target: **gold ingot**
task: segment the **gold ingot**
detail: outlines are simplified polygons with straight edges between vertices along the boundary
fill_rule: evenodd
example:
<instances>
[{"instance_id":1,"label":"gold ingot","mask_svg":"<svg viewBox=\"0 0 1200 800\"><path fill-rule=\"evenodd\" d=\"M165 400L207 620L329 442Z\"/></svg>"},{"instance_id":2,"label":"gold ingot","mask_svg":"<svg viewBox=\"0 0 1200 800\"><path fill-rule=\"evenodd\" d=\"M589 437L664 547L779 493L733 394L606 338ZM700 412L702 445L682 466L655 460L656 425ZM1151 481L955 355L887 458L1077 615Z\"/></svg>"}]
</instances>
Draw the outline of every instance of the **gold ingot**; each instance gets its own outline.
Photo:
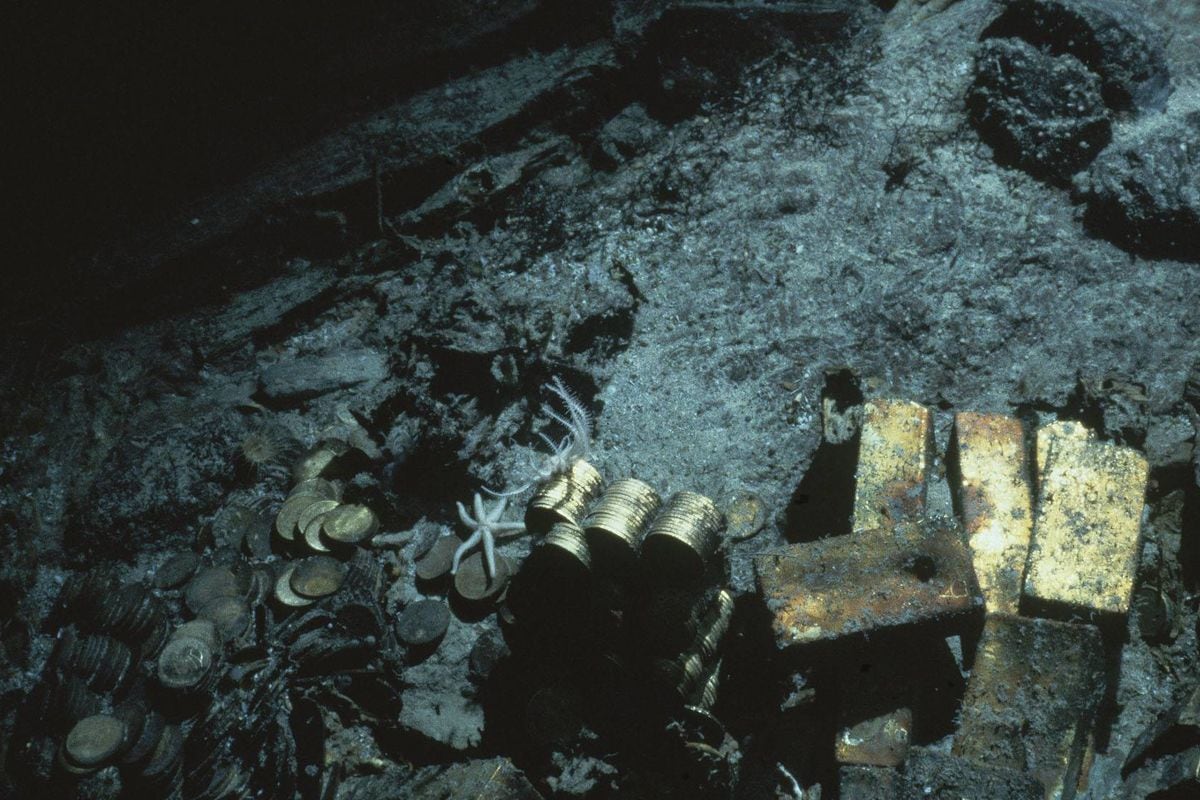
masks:
<instances>
[{"instance_id":1,"label":"gold ingot","mask_svg":"<svg viewBox=\"0 0 1200 800\"><path fill-rule=\"evenodd\" d=\"M839 728L835 744L835 757L839 764L890 767L899 766L907 755L913 724L912 710L905 707Z\"/></svg>"},{"instance_id":2,"label":"gold ingot","mask_svg":"<svg viewBox=\"0 0 1200 800\"><path fill-rule=\"evenodd\" d=\"M1073 797L1091 736L1097 710L1104 694L1105 672L1102 640L1098 630L1090 625L996 614L987 617L962 705L959 728L953 739L953 753L978 763L1030 772L1045 787L1047 800Z\"/></svg>"},{"instance_id":3,"label":"gold ingot","mask_svg":"<svg viewBox=\"0 0 1200 800\"><path fill-rule=\"evenodd\" d=\"M611 483L588 513L582 524L589 545L606 560L613 562L615 566L626 566L636 557L641 538L649 521L662 503L658 493L645 482L632 478L624 478Z\"/></svg>"},{"instance_id":4,"label":"gold ingot","mask_svg":"<svg viewBox=\"0 0 1200 800\"><path fill-rule=\"evenodd\" d=\"M988 613L1016 613L1020 603L1021 583L1029 548L1033 522L1032 500L1025 454L1023 430L1019 419L1003 415L962 412L955 416L955 432L960 482L956 489L976 573Z\"/></svg>"},{"instance_id":5,"label":"gold ingot","mask_svg":"<svg viewBox=\"0 0 1200 800\"><path fill-rule=\"evenodd\" d=\"M291 587L291 578L297 566L296 562L288 565L275 581L273 595L278 603L287 608L300 608L308 606L314 603L316 599L299 596Z\"/></svg>"},{"instance_id":6,"label":"gold ingot","mask_svg":"<svg viewBox=\"0 0 1200 800\"><path fill-rule=\"evenodd\" d=\"M899 523L916 521L923 516L926 502L927 483L933 456L931 411L924 406L910 401L878 399L865 402L857 467L853 519L853 532L892 527Z\"/></svg>"},{"instance_id":7,"label":"gold ingot","mask_svg":"<svg viewBox=\"0 0 1200 800\"><path fill-rule=\"evenodd\" d=\"M1047 451L1045 468L1040 480L1037 510L1022 597L1033 609L1061 614L1097 612L1102 614L1125 615L1130 610L1140 548L1141 524L1149 466L1144 456L1129 448L1103 442L1066 439L1054 442Z\"/></svg>"},{"instance_id":8,"label":"gold ingot","mask_svg":"<svg viewBox=\"0 0 1200 800\"><path fill-rule=\"evenodd\" d=\"M372 510L366 506L355 504L346 504L338 507L325 514L322 524L322 534L336 542L351 544L360 542L371 537L379 531L379 520Z\"/></svg>"},{"instance_id":9,"label":"gold ingot","mask_svg":"<svg viewBox=\"0 0 1200 800\"><path fill-rule=\"evenodd\" d=\"M1040 426L1036 435L1036 465L1038 478L1045 473L1048 454L1052 448L1064 452L1068 449L1081 449L1089 442L1095 440L1092 432L1080 422L1069 420L1059 420Z\"/></svg>"},{"instance_id":10,"label":"gold ingot","mask_svg":"<svg viewBox=\"0 0 1200 800\"><path fill-rule=\"evenodd\" d=\"M682 491L671 497L653 521L642 543L641 557L649 575L664 582L694 584L701 580L720 543L720 535L724 527L724 517L708 497L694 492Z\"/></svg>"},{"instance_id":11,"label":"gold ingot","mask_svg":"<svg viewBox=\"0 0 1200 800\"><path fill-rule=\"evenodd\" d=\"M588 505L599 495L603 484L603 477L591 464L578 458L568 469L551 477L540 486L529 501L525 515L526 529L535 534L546 533L556 522L578 523Z\"/></svg>"}]
</instances>

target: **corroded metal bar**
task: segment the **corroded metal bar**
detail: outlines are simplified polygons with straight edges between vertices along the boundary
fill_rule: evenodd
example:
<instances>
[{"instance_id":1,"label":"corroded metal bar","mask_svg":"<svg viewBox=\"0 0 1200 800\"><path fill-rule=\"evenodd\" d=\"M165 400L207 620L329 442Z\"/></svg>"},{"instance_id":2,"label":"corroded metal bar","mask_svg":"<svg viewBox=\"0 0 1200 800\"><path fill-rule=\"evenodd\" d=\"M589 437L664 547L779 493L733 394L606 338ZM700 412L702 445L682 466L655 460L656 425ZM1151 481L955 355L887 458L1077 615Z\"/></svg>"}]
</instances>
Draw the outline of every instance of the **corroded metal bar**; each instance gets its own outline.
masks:
<instances>
[{"instance_id":1,"label":"corroded metal bar","mask_svg":"<svg viewBox=\"0 0 1200 800\"><path fill-rule=\"evenodd\" d=\"M1020 603L1021 583L1029 548L1033 522L1032 503L1021 422L1017 418L1003 415L960 412L955 419L959 484L956 489L977 577L989 612L1016 613Z\"/></svg>"},{"instance_id":2,"label":"corroded metal bar","mask_svg":"<svg viewBox=\"0 0 1200 800\"><path fill-rule=\"evenodd\" d=\"M1051 441L1045 455L1045 467L1040 477L1037 511L1022 597L1031 609L1124 615L1130 608L1140 546L1140 531L1149 466L1144 456L1121 445L1071 438Z\"/></svg>"},{"instance_id":3,"label":"corroded metal bar","mask_svg":"<svg viewBox=\"0 0 1200 800\"><path fill-rule=\"evenodd\" d=\"M959 728L954 737L953 753L982 764L1029 771L1046 788L1046 798L1069 800L1075 795L1082 765L1089 746L1096 713L1104 692L1105 678L1102 639L1095 626L998 614L987 617L963 703Z\"/></svg>"},{"instance_id":4,"label":"corroded metal bar","mask_svg":"<svg viewBox=\"0 0 1200 800\"><path fill-rule=\"evenodd\" d=\"M927 482L932 459L932 417L929 409L919 404L903 400L876 399L865 402L856 479L853 525L854 531L891 527L899 523L916 521L924 514Z\"/></svg>"}]
</instances>

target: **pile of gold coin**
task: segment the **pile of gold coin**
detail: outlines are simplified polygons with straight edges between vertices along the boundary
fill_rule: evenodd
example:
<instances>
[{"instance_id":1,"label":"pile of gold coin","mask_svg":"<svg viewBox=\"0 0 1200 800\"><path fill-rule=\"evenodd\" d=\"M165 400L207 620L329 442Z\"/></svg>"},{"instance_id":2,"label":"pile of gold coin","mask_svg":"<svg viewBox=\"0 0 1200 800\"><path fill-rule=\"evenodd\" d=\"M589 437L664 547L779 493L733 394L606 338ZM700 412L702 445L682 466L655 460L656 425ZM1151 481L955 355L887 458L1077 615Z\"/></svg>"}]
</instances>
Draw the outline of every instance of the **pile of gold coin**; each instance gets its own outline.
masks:
<instances>
[{"instance_id":1,"label":"pile of gold coin","mask_svg":"<svg viewBox=\"0 0 1200 800\"><path fill-rule=\"evenodd\" d=\"M733 595L729 590L723 589L717 594L704 617L694 640L688 648L673 658L656 661L655 672L663 688L674 693L681 700L686 701L690 698L694 704L704 708L710 708L715 704L719 683L719 655L722 642L729 629L734 609Z\"/></svg>"},{"instance_id":2,"label":"pile of gold coin","mask_svg":"<svg viewBox=\"0 0 1200 800\"><path fill-rule=\"evenodd\" d=\"M608 562L614 571L627 570L629 565L637 556L643 534L649 522L662 504L658 493L646 483L634 478L624 478L612 482L589 511L582 523L589 548L596 553L600 561Z\"/></svg>"},{"instance_id":3,"label":"pile of gold coin","mask_svg":"<svg viewBox=\"0 0 1200 800\"><path fill-rule=\"evenodd\" d=\"M311 552L326 553L340 546L358 544L374 536L379 530L378 518L371 509L359 504L342 503L342 488L340 484L320 477L306 479L296 485L289 494L275 520L275 531L282 540L289 543L304 544Z\"/></svg>"},{"instance_id":4,"label":"pile of gold coin","mask_svg":"<svg viewBox=\"0 0 1200 800\"><path fill-rule=\"evenodd\" d=\"M642 543L642 559L647 568L669 580L687 584L695 584L701 580L720 543L720 534L724 527L724 518L711 499L697 493L682 491L671 497L653 521Z\"/></svg>"},{"instance_id":5,"label":"pile of gold coin","mask_svg":"<svg viewBox=\"0 0 1200 800\"><path fill-rule=\"evenodd\" d=\"M329 556L316 555L308 558L286 564L276 580L274 587L274 596L277 602L286 608L302 608L311 605L321 598L331 595L341 588L349 568L345 564Z\"/></svg>"},{"instance_id":6,"label":"pile of gold coin","mask_svg":"<svg viewBox=\"0 0 1200 800\"><path fill-rule=\"evenodd\" d=\"M599 494L603 486L603 477L596 468L584 460L578 459L565 470L553 476L540 485L528 503L525 515L525 526L528 531L535 534L546 533L555 523L564 522L575 524L582 518L588 506Z\"/></svg>"}]
</instances>

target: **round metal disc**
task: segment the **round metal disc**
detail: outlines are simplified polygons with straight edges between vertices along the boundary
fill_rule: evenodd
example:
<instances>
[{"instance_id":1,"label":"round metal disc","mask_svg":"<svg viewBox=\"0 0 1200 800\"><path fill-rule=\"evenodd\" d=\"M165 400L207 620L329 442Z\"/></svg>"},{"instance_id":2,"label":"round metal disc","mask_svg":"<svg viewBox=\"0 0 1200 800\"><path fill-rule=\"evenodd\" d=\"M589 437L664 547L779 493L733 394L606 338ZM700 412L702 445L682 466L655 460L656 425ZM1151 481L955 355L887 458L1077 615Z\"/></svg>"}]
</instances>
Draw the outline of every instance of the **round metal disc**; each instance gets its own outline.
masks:
<instances>
[{"instance_id":1,"label":"round metal disc","mask_svg":"<svg viewBox=\"0 0 1200 800\"><path fill-rule=\"evenodd\" d=\"M727 508L725 514L727 523L726 536L733 541L740 541L750 538L760 532L765 527L767 516L766 506L762 499L752 493L743 493L734 498Z\"/></svg>"},{"instance_id":2,"label":"round metal disc","mask_svg":"<svg viewBox=\"0 0 1200 800\"><path fill-rule=\"evenodd\" d=\"M210 619L199 618L183 623L171 633L171 638L195 638L205 642L214 651L221 646L221 639L215 623Z\"/></svg>"},{"instance_id":3,"label":"round metal disc","mask_svg":"<svg viewBox=\"0 0 1200 800\"><path fill-rule=\"evenodd\" d=\"M198 613L198 619L210 620L225 641L235 637L244 632L249 622L249 608L243 599L234 597L217 597L206 604Z\"/></svg>"},{"instance_id":4,"label":"round metal disc","mask_svg":"<svg viewBox=\"0 0 1200 800\"><path fill-rule=\"evenodd\" d=\"M209 602L217 597L230 596L243 597L248 587L245 579L240 577L228 566L214 566L203 569L192 578L185 591L185 604L194 615Z\"/></svg>"},{"instance_id":5,"label":"round metal disc","mask_svg":"<svg viewBox=\"0 0 1200 800\"><path fill-rule=\"evenodd\" d=\"M487 576L486 565L483 553L476 552L460 562L459 568L454 577L454 586L459 595L468 601L479 601L496 599L507 585L511 575L510 563L504 557L496 556L496 575L491 577Z\"/></svg>"},{"instance_id":6,"label":"round metal disc","mask_svg":"<svg viewBox=\"0 0 1200 800\"><path fill-rule=\"evenodd\" d=\"M212 666L213 654L207 643L199 639L188 636L172 638L166 645L158 658L158 677L163 686L173 689L187 689L195 686L203 680Z\"/></svg>"},{"instance_id":7,"label":"round metal disc","mask_svg":"<svg viewBox=\"0 0 1200 800\"><path fill-rule=\"evenodd\" d=\"M176 725L167 725L164 729L147 764L141 770L141 777L151 780L169 773L181 757L183 742L183 737Z\"/></svg>"},{"instance_id":8,"label":"round metal disc","mask_svg":"<svg viewBox=\"0 0 1200 800\"><path fill-rule=\"evenodd\" d=\"M298 595L308 598L320 598L334 593L340 588L348 570L346 565L329 556L313 556L298 563L291 575L290 587Z\"/></svg>"},{"instance_id":9,"label":"round metal disc","mask_svg":"<svg viewBox=\"0 0 1200 800\"><path fill-rule=\"evenodd\" d=\"M275 521L275 529L281 538L291 542L294 538L298 520L301 514L313 503L329 499L315 494L296 494L291 496L285 501L278 514Z\"/></svg>"},{"instance_id":10,"label":"round metal disc","mask_svg":"<svg viewBox=\"0 0 1200 800\"><path fill-rule=\"evenodd\" d=\"M374 535L379 529L378 519L372 510L362 505L348 504L331 511L324 517L323 531L326 536L335 541L346 543L357 543Z\"/></svg>"},{"instance_id":11,"label":"round metal disc","mask_svg":"<svg viewBox=\"0 0 1200 800\"><path fill-rule=\"evenodd\" d=\"M287 607L298 608L310 605L316 601L299 595L292 590L290 582L297 565L293 563L289 565L281 575L276 579L274 589L274 597L281 604Z\"/></svg>"},{"instance_id":12,"label":"round metal disc","mask_svg":"<svg viewBox=\"0 0 1200 800\"><path fill-rule=\"evenodd\" d=\"M200 563L200 558L195 552L183 551L170 556L155 572L153 581L156 588L161 589L175 589L182 585L195 573Z\"/></svg>"},{"instance_id":13,"label":"round metal disc","mask_svg":"<svg viewBox=\"0 0 1200 800\"><path fill-rule=\"evenodd\" d=\"M458 537L450 535L439 538L422 558L416 562L415 569L417 578L421 580L430 581L440 578L449 572L452 566L454 554L462 543Z\"/></svg>"},{"instance_id":14,"label":"round metal disc","mask_svg":"<svg viewBox=\"0 0 1200 800\"><path fill-rule=\"evenodd\" d=\"M441 638L447 630L450 620L450 610L448 605L441 600L425 599L410 604L402 611L395 625L396 635L406 644L412 646L427 645Z\"/></svg>"},{"instance_id":15,"label":"round metal disc","mask_svg":"<svg viewBox=\"0 0 1200 800\"><path fill-rule=\"evenodd\" d=\"M339 501L333 500L321 500L307 506L297 518L297 530L304 532L314 518L340 507Z\"/></svg>"},{"instance_id":16,"label":"round metal disc","mask_svg":"<svg viewBox=\"0 0 1200 800\"><path fill-rule=\"evenodd\" d=\"M312 519L303 530L303 537L306 544L310 550L319 553L326 553L330 552L330 548L325 544L322 538L323 527L327 514L332 512L325 512Z\"/></svg>"},{"instance_id":17,"label":"round metal disc","mask_svg":"<svg viewBox=\"0 0 1200 800\"><path fill-rule=\"evenodd\" d=\"M124 722L114 716L103 714L99 714L84 718L77 722L68 734L65 741L65 751L67 756L74 764L84 767L98 766L112 759L121 749L125 742L127 728Z\"/></svg>"},{"instance_id":18,"label":"round metal disc","mask_svg":"<svg viewBox=\"0 0 1200 800\"><path fill-rule=\"evenodd\" d=\"M317 477L307 479L295 485L289 493L289 497L308 494L317 496L323 499L340 500L342 491L338 484L324 478Z\"/></svg>"}]
</instances>

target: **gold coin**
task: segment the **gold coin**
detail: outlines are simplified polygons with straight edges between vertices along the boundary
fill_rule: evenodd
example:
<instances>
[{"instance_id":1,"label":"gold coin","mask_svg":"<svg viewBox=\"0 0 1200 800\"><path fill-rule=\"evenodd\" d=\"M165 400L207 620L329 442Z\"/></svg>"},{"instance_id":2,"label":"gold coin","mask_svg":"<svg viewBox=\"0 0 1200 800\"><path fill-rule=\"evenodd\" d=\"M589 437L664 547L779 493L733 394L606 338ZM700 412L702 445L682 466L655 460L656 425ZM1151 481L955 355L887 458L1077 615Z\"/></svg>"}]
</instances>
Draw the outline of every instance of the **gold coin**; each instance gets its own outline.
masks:
<instances>
[{"instance_id":1,"label":"gold coin","mask_svg":"<svg viewBox=\"0 0 1200 800\"><path fill-rule=\"evenodd\" d=\"M496 557L496 575L489 577L483 553L475 552L461 562L454 579L454 586L459 595L468 601L479 601L495 599L507 585L511 574L511 563L501 555Z\"/></svg>"},{"instance_id":2,"label":"gold coin","mask_svg":"<svg viewBox=\"0 0 1200 800\"><path fill-rule=\"evenodd\" d=\"M341 499L342 490L339 484L321 477L315 477L299 482L289 493L289 497L299 495L309 494L318 496L324 499L337 500Z\"/></svg>"},{"instance_id":3,"label":"gold coin","mask_svg":"<svg viewBox=\"0 0 1200 800\"><path fill-rule=\"evenodd\" d=\"M415 569L416 577L423 581L432 581L440 578L449 572L452 566L454 554L462 543L458 537L450 535L439 538L422 558L416 562Z\"/></svg>"},{"instance_id":4,"label":"gold coin","mask_svg":"<svg viewBox=\"0 0 1200 800\"><path fill-rule=\"evenodd\" d=\"M312 556L298 563L291 575L289 585L296 594L306 598L318 598L330 595L339 589L347 573L346 565L329 556Z\"/></svg>"},{"instance_id":5,"label":"gold coin","mask_svg":"<svg viewBox=\"0 0 1200 800\"><path fill-rule=\"evenodd\" d=\"M243 599L234 597L217 597L206 604L198 613L198 619L208 620L212 622L223 638L227 640L232 639L245 632L249 622L249 608Z\"/></svg>"},{"instance_id":6,"label":"gold coin","mask_svg":"<svg viewBox=\"0 0 1200 800\"><path fill-rule=\"evenodd\" d=\"M212 667L213 659L213 652L206 642L189 636L173 637L166 645L158 658L158 677L163 686L172 689L186 689L194 687L204 679Z\"/></svg>"},{"instance_id":7,"label":"gold coin","mask_svg":"<svg viewBox=\"0 0 1200 800\"><path fill-rule=\"evenodd\" d=\"M184 584L195 572L199 566L200 560L199 556L192 552L184 551L175 554L170 557L156 570L153 581L156 588L163 589L174 589Z\"/></svg>"},{"instance_id":8,"label":"gold coin","mask_svg":"<svg viewBox=\"0 0 1200 800\"><path fill-rule=\"evenodd\" d=\"M765 505L761 498L753 494L744 493L734 498L728 507L725 514L727 523L726 537L734 541L740 541L750 538L760 532L765 527L767 514Z\"/></svg>"},{"instance_id":9,"label":"gold coin","mask_svg":"<svg viewBox=\"0 0 1200 800\"><path fill-rule=\"evenodd\" d=\"M275 525L276 532L284 539L288 541L293 541L299 517L311 504L328 499L319 495L313 494L297 494L291 496L285 501L276 518Z\"/></svg>"},{"instance_id":10,"label":"gold coin","mask_svg":"<svg viewBox=\"0 0 1200 800\"><path fill-rule=\"evenodd\" d=\"M221 641L214 621L207 618L198 618L182 624L172 632L171 638L195 638L205 642L214 651L220 647Z\"/></svg>"},{"instance_id":11,"label":"gold coin","mask_svg":"<svg viewBox=\"0 0 1200 800\"><path fill-rule=\"evenodd\" d=\"M284 572L276 579L274 590L274 597L281 604L287 607L298 608L310 605L316 600L297 595L292 589L290 584L291 578L298 564L293 563L288 565Z\"/></svg>"},{"instance_id":12,"label":"gold coin","mask_svg":"<svg viewBox=\"0 0 1200 800\"><path fill-rule=\"evenodd\" d=\"M339 457L347 452L351 448L346 442L335 439L327 439L320 442L304 455L297 463L293 469L293 478L298 484L313 478L321 477L325 470Z\"/></svg>"},{"instance_id":13,"label":"gold coin","mask_svg":"<svg viewBox=\"0 0 1200 800\"><path fill-rule=\"evenodd\" d=\"M302 532L306 531L311 522L317 517L339 507L339 501L333 500L320 500L308 506L297 518L297 529Z\"/></svg>"},{"instance_id":14,"label":"gold coin","mask_svg":"<svg viewBox=\"0 0 1200 800\"><path fill-rule=\"evenodd\" d=\"M325 515L322 530L327 537L336 541L346 543L355 543L360 542L374 535L379 529L378 519L372 510L363 505L349 504L338 507Z\"/></svg>"},{"instance_id":15,"label":"gold coin","mask_svg":"<svg viewBox=\"0 0 1200 800\"><path fill-rule=\"evenodd\" d=\"M65 743L65 752L70 761L81 767L89 767L101 765L114 757L124 744L127 730L125 723L113 716L106 714L97 714L78 721L68 734Z\"/></svg>"},{"instance_id":16,"label":"gold coin","mask_svg":"<svg viewBox=\"0 0 1200 800\"><path fill-rule=\"evenodd\" d=\"M249 587L247 582L236 574L228 566L214 566L203 569L192 578L185 591L185 603L190 611L195 614L214 598L224 596L243 597Z\"/></svg>"},{"instance_id":17,"label":"gold coin","mask_svg":"<svg viewBox=\"0 0 1200 800\"><path fill-rule=\"evenodd\" d=\"M321 536L324 523L327 516L330 512L325 512L314 518L304 529L304 539L309 548L313 551L319 553L325 553L330 552L330 548L326 546Z\"/></svg>"}]
</instances>

